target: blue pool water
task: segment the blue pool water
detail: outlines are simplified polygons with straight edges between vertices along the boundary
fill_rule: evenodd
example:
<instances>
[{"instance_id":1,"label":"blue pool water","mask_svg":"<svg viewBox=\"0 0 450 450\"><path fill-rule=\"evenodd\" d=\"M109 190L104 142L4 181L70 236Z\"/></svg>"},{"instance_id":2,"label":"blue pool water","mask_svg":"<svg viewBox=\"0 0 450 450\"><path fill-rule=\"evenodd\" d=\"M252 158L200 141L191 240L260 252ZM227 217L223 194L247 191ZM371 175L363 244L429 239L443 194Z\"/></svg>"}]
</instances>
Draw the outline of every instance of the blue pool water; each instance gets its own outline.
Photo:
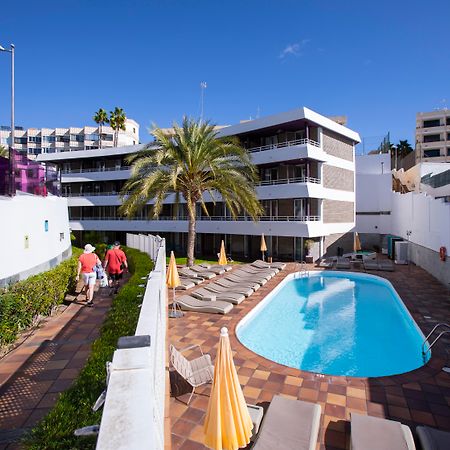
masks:
<instances>
[{"instance_id":1,"label":"blue pool water","mask_svg":"<svg viewBox=\"0 0 450 450\"><path fill-rule=\"evenodd\" d=\"M364 274L324 272L311 273L311 276L293 279L288 278L241 321L237 329L237 337L248 348L266 358L291 367L324 374L365 377L384 376L402 373L418 368L425 363L421 353L421 347L424 337L391 284L382 278Z\"/></svg>"}]
</instances>

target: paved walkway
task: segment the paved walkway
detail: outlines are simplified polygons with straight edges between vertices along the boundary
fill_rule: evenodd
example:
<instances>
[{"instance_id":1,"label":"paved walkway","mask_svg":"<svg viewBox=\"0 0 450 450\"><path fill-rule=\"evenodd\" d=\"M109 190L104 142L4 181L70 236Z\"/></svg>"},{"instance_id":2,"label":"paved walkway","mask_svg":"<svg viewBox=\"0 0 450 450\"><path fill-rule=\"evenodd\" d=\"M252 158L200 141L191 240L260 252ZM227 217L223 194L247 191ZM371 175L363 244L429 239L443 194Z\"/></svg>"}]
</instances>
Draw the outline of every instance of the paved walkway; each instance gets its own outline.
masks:
<instances>
[{"instance_id":1,"label":"paved walkway","mask_svg":"<svg viewBox=\"0 0 450 450\"><path fill-rule=\"evenodd\" d=\"M97 291L94 297L94 307L85 307L85 295L80 293L75 297L70 295L65 298L71 303L60 315L48 318L27 340L0 361L0 450L21 448L16 442L27 429L31 428L48 413L55 403L60 393L69 388L83 367L90 353L92 343L98 337L100 328L111 303L110 288ZM80 285L76 292L80 291Z\"/></svg>"},{"instance_id":2,"label":"paved walkway","mask_svg":"<svg viewBox=\"0 0 450 450\"><path fill-rule=\"evenodd\" d=\"M235 334L236 324L283 280L286 274L299 268L290 263L287 269L278 274L250 297L226 315L187 312L183 318L169 320L170 342L181 349L195 343L201 345L203 350L215 358L221 326L228 326L236 367L247 403L260 404L265 408L276 394L321 404L322 412L318 450L333 450L349 448L350 427L349 420L351 412L394 419L406 424L414 431L416 425L423 424L450 431L450 375L440 369L450 363L447 351L450 339L442 339L434 349L432 359L424 366L411 372L391 377L363 378L326 376L287 367L266 359L254 353L240 343ZM422 331L426 334L436 322L450 322L450 291L424 270L415 266L396 266L395 272L372 272L391 281ZM210 386L199 387L189 407L181 402L187 400L190 389L171 371L172 395L181 395L179 401L172 397L170 401L170 413L172 428L172 450L203 450L203 423L209 398ZM194 349L190 354L186 352L187 357L198 356Z\"/></svg>"}]
</instances>

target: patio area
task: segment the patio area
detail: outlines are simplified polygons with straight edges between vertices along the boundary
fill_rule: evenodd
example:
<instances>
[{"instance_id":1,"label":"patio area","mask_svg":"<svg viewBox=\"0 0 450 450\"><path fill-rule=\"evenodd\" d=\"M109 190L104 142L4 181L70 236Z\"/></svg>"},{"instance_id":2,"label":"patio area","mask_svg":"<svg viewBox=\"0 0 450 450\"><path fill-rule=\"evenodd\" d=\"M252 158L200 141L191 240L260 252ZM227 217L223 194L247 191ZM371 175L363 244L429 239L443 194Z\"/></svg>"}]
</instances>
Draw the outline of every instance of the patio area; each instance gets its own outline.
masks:
<instances>
[{"instance_id":1,"label":"patio area","mask_svg":"<svg viewBox=\"0 0 450 450\"><path fill-rule=\"evenodd\" d=\"M450 431L450 374L443 372L441 367L450 365L448 351L450 340L441 339L433 350L433 356L427 365L408 373L391 377L359 378L322 375L287 367L268 360L252 352L242 345L235 336L235 328L239 321L291 272L297 271L298 266L290 262L287 267L240 305L236 305L230 313L225 315L186 312L183 318L169 320L169 341L179 349L194 344L200 344L203 351L215 358L220 329L224 326L228 327L237 370L247 403L267 406L275 394L321 404L322 412L318 449L332 450L349 448L350 426L349 419L352 412L397 420L411 427L413 433L417 425L426 425ZM392 283L425 336L438 322L450 322L450 291L420 267L412 266L396 266L395 272L370 272L388 279ZM203 449L203 422L209 398L210 385L199 389L188 406L171 396L170 403L172 449ZM189 389L172 371L171 376L172 393L180 394L180 400L187 402ZM311 264L309 270L316 270ZM193 350L191 356L197 355Z\"/></svg>"}]
</instances>

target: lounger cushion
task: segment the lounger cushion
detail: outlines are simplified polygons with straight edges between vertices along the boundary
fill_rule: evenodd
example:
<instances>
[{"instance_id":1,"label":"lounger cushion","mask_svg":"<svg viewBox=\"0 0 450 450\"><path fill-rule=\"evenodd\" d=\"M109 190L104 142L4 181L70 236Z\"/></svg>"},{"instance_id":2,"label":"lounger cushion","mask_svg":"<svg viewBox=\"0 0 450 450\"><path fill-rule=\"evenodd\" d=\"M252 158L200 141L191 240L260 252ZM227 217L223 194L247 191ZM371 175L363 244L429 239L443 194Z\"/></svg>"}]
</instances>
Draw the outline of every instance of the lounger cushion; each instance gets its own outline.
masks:
<instances>
[{"instance_id":1,"label":"lounger cushion","mask_svg":"<svg viewBox=\"0 0 450 450\"><path fill-rule=\"evenodd\" d=\"M260 431L254 446L252 450L315 450L316 446L320 422L320 418L321 410L320 405L302 401L294 400L279 396L274 396L263 421Z\"/></svg>"},{"instance_id":2,"label":"lounger cushion","mask_svg":"<svg viewBox=\"0 0 450 450\"><path fill-rule=\"evenodd\" d=\"M424 426L420 426L416 428L416 429L420 442L422 446L423 450L446 450L450 449L450 432L448 432Z\"/></svg>"},{"instance_id":3,"label":"lounger cushion","mask_svg":"<svg viewBox=\"0 0 450 450\"><path fill-rule=\"evenodd\" d=\"M361 415L353 413L351 415L351 450L412 450L408 443L404 431L400 422L374 417Z\"/></svg>"}]
</instances>

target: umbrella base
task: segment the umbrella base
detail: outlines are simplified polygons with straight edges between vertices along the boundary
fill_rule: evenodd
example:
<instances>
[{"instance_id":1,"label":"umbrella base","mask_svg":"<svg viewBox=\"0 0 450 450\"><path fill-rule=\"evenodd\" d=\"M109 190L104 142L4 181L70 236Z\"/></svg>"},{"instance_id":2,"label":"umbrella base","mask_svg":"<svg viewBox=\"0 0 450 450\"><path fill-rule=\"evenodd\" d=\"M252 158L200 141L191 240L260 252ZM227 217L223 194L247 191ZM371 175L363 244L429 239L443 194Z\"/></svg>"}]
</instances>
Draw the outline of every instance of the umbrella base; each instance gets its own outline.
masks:
<instances>
[{"instance_id":1,"label":"umbrella base","mask_svg":"<svg viewBox=\"0 0 450 450\"><path fill-rule=\"evenodd\" d=\"M184 314L176 302L173 302L172 307L173 308L169 311L168 316L170 318L179 318L184 316Z\"/></svg>"}]
</instances>

